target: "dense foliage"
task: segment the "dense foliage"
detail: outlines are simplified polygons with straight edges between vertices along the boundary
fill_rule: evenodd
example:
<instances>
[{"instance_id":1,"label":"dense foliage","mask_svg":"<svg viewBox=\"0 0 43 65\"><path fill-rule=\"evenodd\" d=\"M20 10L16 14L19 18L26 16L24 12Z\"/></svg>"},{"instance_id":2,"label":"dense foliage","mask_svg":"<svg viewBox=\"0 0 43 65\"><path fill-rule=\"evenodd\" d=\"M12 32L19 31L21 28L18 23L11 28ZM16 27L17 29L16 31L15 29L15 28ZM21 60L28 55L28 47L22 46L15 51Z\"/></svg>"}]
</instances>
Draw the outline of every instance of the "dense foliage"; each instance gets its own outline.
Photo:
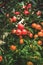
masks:
<instances>
[{"instance_id":1,"label":"dense foliage","mask_svg":"<svg viewBox=\"0 0 43 65\"><path fill-rule=\"evenodd\" d=\"M38 4L37 5L38 1L36 0L1 0L0 3L0 65L43 65L43 9L42 11L37 8Z\"/></svg>"}]
</instances>

